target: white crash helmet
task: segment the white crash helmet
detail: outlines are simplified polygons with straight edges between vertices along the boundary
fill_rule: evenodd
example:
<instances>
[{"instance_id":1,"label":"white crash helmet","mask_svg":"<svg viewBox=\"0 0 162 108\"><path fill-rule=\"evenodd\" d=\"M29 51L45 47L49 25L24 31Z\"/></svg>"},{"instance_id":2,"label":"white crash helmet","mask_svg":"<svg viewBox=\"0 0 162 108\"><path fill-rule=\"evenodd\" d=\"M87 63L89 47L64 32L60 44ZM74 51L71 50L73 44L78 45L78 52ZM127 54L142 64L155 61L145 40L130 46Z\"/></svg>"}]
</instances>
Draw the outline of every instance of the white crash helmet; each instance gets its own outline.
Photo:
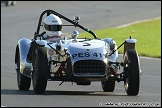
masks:
<instances>
[{"instance_id":1,"label":"white crash helmet","mask_svg":"<svg viewBox=\"0 0 162 108\"><path fill-rule=\"evenodd\" d=\"M44 30L48 36L60 36L61 35L62 23L61 19L57 16L53 14L51 14L45 18L43 22Z\"/></svg>"}]
</instances>

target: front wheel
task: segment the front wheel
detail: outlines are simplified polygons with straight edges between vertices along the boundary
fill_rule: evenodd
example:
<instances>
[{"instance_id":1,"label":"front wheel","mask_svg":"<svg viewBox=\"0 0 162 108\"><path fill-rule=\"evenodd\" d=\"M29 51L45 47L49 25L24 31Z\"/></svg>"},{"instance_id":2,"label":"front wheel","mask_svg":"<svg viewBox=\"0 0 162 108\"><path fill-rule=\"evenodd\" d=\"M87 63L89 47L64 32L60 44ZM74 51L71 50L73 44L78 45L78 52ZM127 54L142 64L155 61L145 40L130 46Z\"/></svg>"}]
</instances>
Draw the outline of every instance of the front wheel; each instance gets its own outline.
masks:
<instances>
[{"instance_id":1,"label":"front wheel","mask_svg":"<svg viewBox=\"0 0 162 108\"><path fill-rule=\"evenodd\" d=\"M127 94L130 95L138 95L140 83L140 75L139 64L139 60L137 52L133 49L130 49L126 51L124 57L124 71L125 75L124 86Z\"/></svg>"},{"instance_id":2,"label":"front wheel","mask_svg":"<svg viewBox=\"0 0 162 108\"><path fill-rule=\"evenodd\" d=\"M28 77L23 75L20 71L20 53L18 52L17 60L15 61L17 61L16 64L17 70L16 68L17 76L17 83L19 90L29 90L31 83L31 78Z\"/></svg>"},{"instance_id":3,"label":"front wheel","mask_svg":"<svg viewBox=\"0 0 162 108\"><path fill-rule=\"evenodd\" d=\"M45 92L46 87L49 74L49 66L47 57L46 48L42 47L38 47L35 52L35 54L33 66L32 81L33 79L33 88L35 93L39 93L41 94Z\"/></svg>"},{"instance_id":4,"label":"front wheel","mask_svg":"<svg viewBox=\"0 0 162 108\"><path fill-rule=\"evenodd\" d=\"M115 88L115 81L102 81L101 83L103 91L106 92L113 92Z\"/></svg>"}]
</instances>

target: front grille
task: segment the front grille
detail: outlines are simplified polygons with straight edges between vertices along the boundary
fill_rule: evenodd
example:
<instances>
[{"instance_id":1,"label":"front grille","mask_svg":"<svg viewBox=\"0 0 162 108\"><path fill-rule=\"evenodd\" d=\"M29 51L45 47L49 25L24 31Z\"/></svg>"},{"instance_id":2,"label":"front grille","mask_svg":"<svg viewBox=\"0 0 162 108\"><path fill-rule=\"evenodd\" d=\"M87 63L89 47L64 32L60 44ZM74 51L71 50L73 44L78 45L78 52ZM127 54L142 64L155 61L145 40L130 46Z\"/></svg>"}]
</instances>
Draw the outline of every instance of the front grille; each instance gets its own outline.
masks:
<instances>
[{"instance_id":1,"label":"front grille","mask_svg":"<svg viewBox=\"0 0 162 108\"><path fill-rule=\"evenodd\" d=\"M77 75L91 75L89 76L98 75L104 75L105 74L106 66L106 65L103 61L99 60L81 60L74 63L74 74Z\"/></svg>"}]
</instances>

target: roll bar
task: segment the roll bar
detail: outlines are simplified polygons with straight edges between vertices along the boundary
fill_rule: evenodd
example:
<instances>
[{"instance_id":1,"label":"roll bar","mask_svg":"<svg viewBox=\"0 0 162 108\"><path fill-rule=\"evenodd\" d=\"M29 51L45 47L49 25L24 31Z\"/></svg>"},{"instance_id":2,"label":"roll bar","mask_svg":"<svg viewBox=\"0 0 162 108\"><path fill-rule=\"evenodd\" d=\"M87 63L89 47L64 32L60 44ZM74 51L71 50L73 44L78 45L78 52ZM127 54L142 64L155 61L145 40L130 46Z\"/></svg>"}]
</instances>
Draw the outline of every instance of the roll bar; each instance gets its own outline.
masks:
<instances>
[{"instance_id":1,"label":"roll bar","mask_svg":"<svg viewBox=\"0 0 162 108\"><path fill-rule=\"evenodd\" d=\"M56 15L61 18L62 18L67 21L71 23L76 27L76 26L80 28L93 35L95 39L97 39L97 35L92 31L90 29L86 28L75 22L60 14L53 10L45 10L45 12L44 10L40 16L37 28L36 34L39 34L41 24L42 20L42 17L45 16L43 15L47 13L47 16L52 13L52 14Z\"/></svg>"}]
</instances>

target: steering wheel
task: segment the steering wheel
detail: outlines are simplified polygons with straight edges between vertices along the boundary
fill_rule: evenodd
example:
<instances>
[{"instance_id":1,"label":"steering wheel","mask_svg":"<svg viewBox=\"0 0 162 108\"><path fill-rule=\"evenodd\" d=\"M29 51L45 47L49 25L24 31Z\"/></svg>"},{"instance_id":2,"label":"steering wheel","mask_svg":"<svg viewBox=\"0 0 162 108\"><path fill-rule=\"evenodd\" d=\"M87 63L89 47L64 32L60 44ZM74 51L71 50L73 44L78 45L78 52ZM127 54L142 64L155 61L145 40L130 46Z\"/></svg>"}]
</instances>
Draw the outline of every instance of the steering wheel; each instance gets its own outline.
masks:
<instances>
[{"instance_id":1,"label":"steering wheel","mask_svg":"<svg viewBox=\"0 0 162 108\"><path fill-rule=\"evenodd\" d=\"M35 34L34 39L37 40L37 37L41 37L40 38L47 32L43 32L40 34Z\"/></svg>"}]
</instances>

